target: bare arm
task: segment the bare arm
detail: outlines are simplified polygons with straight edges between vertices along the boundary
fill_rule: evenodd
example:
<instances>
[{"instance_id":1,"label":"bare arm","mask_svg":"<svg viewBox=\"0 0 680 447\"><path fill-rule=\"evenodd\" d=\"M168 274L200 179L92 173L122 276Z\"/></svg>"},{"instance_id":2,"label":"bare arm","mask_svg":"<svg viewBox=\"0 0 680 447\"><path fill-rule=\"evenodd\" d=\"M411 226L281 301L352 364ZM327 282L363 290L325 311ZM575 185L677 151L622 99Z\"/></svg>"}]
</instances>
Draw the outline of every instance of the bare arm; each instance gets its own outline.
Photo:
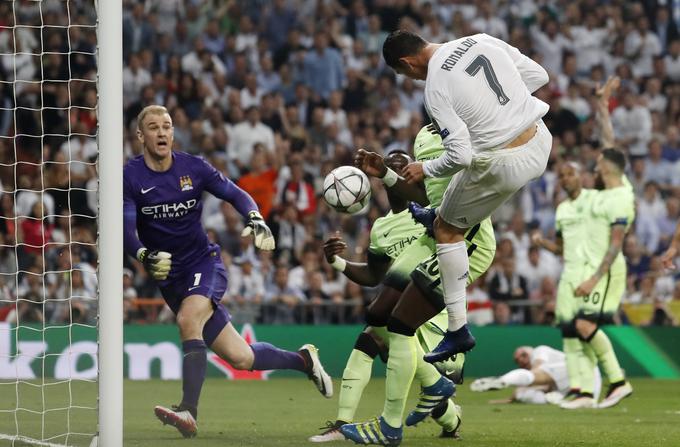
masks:
<instances>
[{"instance_id":1,"label":"bare arm","mask_svg":"<svg viewBox=\"0 0 680 447\"><path fill-rule=\"evenodd\" d=\"M362 286L371 287L377 286L383 279L391 263L391 259L386 256L382 256L373 254L369 251L367 262L355 262L345 261L344 270L341 271L348 279ZM324 248L324 252L326 261L333 265L336 261L336 257L346 249L346 244L338 234L325 241Z\"/></svg>"},{"instance_id":2,"label":"bare arm","mask_svg":"<svg viewBox=\"0 0 680 447\"><path fill-rule=\"evenodd\" d=\"M615 146L614 132L610 114L609 111L609 101L612 93L616 91L620 84L620 79L615 76L609 78L601 88L596 89L595 95L596 99L596 103L597 121L600 127L601 133L601 144L603 148L610 148Z\"/></svg>"},{"instance_id":3,"label":"bare arm","mask_svg":"<svg viewBox=\"0 0 680 447\"><path fill-rule=\"evenodd\" d=\"M534 244L551 252L554 254L562 256L563 251L563 239L559 233L554 241L547 239L543 238L539 232L533 233L531 239Z\"/></svg>"},{"instance_id":4,"label":"bare arm","mask_svg":"<svg viewBox=\"0 0 680 447\"><path fill-rule=\"evenodd\" d=\"M378 178L384 178L387 172L387 167L382 156L374 152L370 152L363 149L359 149L354 158L354 165L370 176ZM423 182L413 183L409 183L400 176L392 186L384 185L400 197L406 200L416 202L422 206L426 206L429 204Z\"/></svg>"},{"instance_id":5,"label":"bare arm","mask_svg":"<svg viewBox=\"0 0 680 447\"><path fill-rule=\"evenodd\" d=\"M674 260L677 256L680 249L680 224L676 225L676 230L672 239L669 247L666 252L662 255L661 259L663 264L665 268L670 269L675 269Z\"/></svg>"},{"instance_id":6,"label":"bare arm","mask_svg":"<svg viewBox=\"0 0 680 447\"><path fill-rule=\"evenodd\" d=\"M616 224L611 226L611 231L609 247L604 256L597 270L592 276L577 287L575 291L575 296L586 296L590 294L597 283L609 270L613 262L621 251L626 232L626 225Z\"/></svg>"}]
</instances>

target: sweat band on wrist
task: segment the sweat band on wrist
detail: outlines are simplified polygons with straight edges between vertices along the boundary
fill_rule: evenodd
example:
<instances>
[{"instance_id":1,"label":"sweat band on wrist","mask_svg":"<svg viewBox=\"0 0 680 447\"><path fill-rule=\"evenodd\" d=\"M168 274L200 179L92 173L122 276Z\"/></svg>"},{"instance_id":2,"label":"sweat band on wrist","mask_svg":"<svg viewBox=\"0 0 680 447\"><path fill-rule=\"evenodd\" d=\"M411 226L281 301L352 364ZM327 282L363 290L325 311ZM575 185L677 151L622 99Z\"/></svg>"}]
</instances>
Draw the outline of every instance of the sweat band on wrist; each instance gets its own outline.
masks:
<instances>
[{"instance_id":1,"label":"sweat band on wrist","mask_svg":"<svg viewBox=\"0 0 680 447\"><path fill-rule=\"evenodd\" d=\"M340 272L344 272L347 262L342 258L336 255L331 265L334 269Z\"/></svg>"},{"instance_id":2,"label":"sweat band on wrist","mask_svg":"<svg viewBox=\"0 0 680 447\"><path fill-rule=\"evenodd\" d=\"M396 184L400 177L397 173L388 167L385 174L381 179L384 184L388 187L392 187L395 183Z\"/></svg>"}]
</instances>

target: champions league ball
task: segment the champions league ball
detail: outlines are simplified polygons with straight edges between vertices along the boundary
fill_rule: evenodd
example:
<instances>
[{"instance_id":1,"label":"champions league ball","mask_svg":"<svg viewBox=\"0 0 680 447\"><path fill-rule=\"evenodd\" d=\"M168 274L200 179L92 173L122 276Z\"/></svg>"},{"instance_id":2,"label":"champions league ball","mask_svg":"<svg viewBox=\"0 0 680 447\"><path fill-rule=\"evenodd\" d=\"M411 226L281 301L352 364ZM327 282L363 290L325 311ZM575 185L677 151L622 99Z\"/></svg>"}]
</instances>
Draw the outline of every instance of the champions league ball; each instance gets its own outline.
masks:
<instances>
[{"instance_id":1,"label":"champions league ball","mask_svg":"<svg viewBox=\"0 0 680 447\"><path fill-rule=\"evenodd\" d=\"M371 187L368 177L360 170L351 166L342 166L333 170L325 177L323 187L323 197L327 204L334 209L339 212L351 214L355 214L365 210L369 205L371 193Z\"/></svg>"}]
</instances>

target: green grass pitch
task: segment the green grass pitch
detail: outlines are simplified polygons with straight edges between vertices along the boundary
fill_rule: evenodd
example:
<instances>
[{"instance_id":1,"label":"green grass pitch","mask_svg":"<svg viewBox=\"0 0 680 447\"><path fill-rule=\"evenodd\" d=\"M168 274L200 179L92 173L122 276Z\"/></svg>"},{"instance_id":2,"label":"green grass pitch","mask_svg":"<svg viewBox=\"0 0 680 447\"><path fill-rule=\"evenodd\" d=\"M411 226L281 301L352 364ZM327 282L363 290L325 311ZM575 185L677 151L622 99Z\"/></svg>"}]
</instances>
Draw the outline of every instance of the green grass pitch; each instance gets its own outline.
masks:
<instances>
[{"instance_id":1,"label":"green grass pitch","mask_svg":"<svg viewBox=\"0 0 680 447\"><path fill-rule=\"evenodd\" d=\"M507 397L508 391L473 393L468 390L469 379L459 388L456 402L463 406L462 441L438 439L439 427L429 420L417 427L405 429L404 446L443 446L453 443L458 446L656 446L680 446L680 381L637 379L632 381L635 390L634 395L610 410L585 410L569 412L550 405L489 405L487 400ZM192 440L184 440L174 428L162 425L153 417L152 407L157 404L168 405L177 402L182 386L176 381L125 382L125 446L163 447L254 446L296 446L313 445L305 440L336 414L338 380L335 382L336 397L327 400L321 397L309 381L302 379L274 379L264 382L234 381L210 379L204 384L199 417L199 436ZM40 410L44 396L47 409L68 404L68 387L62 384L48 387L44 391L29 384L19 388L21 408ZM378 415L382 406L385 380L374 380L366 390L357 417L362 420ZM41 437L41 416L23 410L17 415L23 434L33 437ZM95 384L72 384L72 404L86 406L94 402ZM71 410L71 430L91 431L95 418L94 412L86 410ZM45 435L59 433L66 425L67 410L56 410L45 415ZM3 384L0 410L15 407L15 385ZM0 433L15 434L15 416L0 412ZM90 445L86 437L71 437L69 445ZM413 390L409 407L416 401L417 393ZM0 439L0 446L11 445L9 441ZM328 445L351 445L348 441ZM63 438L51 442L64 442Z\"/></svg>"}]
</instances>

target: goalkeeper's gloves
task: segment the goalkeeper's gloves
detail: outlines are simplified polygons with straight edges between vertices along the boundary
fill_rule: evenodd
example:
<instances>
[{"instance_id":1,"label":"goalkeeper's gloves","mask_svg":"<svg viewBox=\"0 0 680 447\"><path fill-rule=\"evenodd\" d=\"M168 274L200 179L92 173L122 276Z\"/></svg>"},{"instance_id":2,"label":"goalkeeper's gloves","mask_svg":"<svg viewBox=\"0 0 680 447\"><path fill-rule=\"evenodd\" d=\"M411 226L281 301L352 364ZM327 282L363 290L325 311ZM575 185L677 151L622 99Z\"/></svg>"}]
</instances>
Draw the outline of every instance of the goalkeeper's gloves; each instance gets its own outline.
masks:
<instances>
[{"instance_id":1,"label":"goalkeeper's gloves","mask_svg":"<svg viewBox=\"0 0 680 447\"><path fill-rule=\"evenodd\" d=\"M151 251L145 248L141 248L137 253L137 259L142 262L146 269L155 280L166 280L171 269L171 254L167 252L155 250L156 251Z\"/></svg>"},{"instance_id":2,"label":"goalkeeper's gloves","mask_svg":"<svg viewBox=\"0 0 680 447\"><path fill-rule=\"evenodd\" d=\"M254 239L254 244L258 249L269 251L274 250L275 246L275 239L270 229L266 224L263 218L258 211L251 211L249 214L249 221L240 236L247 236L253 233Z\"/></svg>"}]
</instances>

